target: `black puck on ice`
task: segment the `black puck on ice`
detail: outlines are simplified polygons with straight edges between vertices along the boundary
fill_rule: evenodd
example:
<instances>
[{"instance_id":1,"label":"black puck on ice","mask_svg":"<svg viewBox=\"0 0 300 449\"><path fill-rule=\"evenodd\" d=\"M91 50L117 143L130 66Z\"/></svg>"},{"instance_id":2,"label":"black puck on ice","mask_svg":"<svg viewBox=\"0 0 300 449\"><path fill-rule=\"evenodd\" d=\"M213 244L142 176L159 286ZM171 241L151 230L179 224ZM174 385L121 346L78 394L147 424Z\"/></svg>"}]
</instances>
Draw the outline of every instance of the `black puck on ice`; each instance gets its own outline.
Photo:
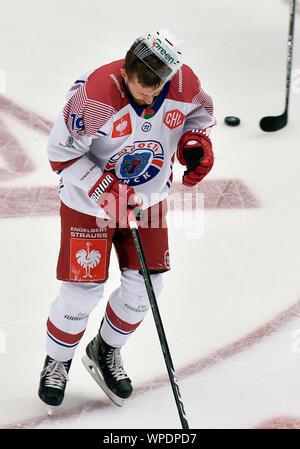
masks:
<instances>
[{"instance_id":1,"label":"black puck on ice","mask_svg":"<svg viewBox=\"0 0 300 449\"><path fill-rule=\"evenodd\" d=\"M227 116L226 118L225 116L224 122L229 126L230 126L234 127L239 125L240 123L240 119L238 117L232 116Z\"/></svg>"}]
</instances>

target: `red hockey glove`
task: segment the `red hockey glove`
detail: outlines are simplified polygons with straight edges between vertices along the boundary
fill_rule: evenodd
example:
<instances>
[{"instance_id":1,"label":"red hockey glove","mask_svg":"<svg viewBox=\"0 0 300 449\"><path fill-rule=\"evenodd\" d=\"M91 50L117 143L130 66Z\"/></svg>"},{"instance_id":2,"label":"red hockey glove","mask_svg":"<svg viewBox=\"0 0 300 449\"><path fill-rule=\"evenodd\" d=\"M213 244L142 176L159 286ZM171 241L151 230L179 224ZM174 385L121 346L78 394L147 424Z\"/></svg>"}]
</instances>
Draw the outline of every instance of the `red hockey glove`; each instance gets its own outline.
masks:
<instances>
[{"instance_id":1,"label":"red hockey glove","mask_svg":"<svg viewBox=\"0 0 300 449\"><path fill-rule=\"evenodd\" d=\"M181 138L178 144L177 151L177 157L180 163L188 168L184 173L182 183L187 186L193 186L199 182L208 174L212 167L214 162L214 158L211 140L204 133L188 131Z\"/></svg>"},{"instance_id":2,"label":"red hockey glove","mask_svg":"<svg viewBox=\"0 0 300 449\"><path fill-rule=\"evenodd\" d=\"M133 188L121 182L111 173L105 172L89 192L89 196L95 200L99 206L103 208L107 215L118 223L122 227L127 227L127 209L130 208L141 207L143 202L141 197L137 194L135 192Z\"/></svg>"}]
</instances>

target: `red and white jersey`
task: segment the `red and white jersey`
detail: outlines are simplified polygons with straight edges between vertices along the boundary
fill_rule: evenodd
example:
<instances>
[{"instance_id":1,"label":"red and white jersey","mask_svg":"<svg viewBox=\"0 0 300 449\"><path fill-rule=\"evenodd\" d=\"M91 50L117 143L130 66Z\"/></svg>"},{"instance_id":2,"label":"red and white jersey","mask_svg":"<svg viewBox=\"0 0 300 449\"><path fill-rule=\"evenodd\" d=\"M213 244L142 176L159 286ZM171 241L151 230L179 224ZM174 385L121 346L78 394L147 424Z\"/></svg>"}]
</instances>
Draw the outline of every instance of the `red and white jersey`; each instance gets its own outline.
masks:
<instances>
[{"instance_id":1,"label":"red and white jersey","mask_svg":"<svg viewBox=\"0 0 300 449\"><path fill-rule=\"evenodd\" d=\"M183 65L171 81L167 82L157 98L153 109L145 109L135 103L121 75L120 70L126 62L122 59L93 70L80 77L71 88L67 95L67 102L56 120L51 133L48 146L48 156L53 169L61 175L60 198L68 207L93 216L106 217L105 213L87 194L105 171L113 173L118 179L134 188L144 199L144 207L148 207L167 197L171 185L174 154L182 134L190 130L198 130L208 134L215 121L212 98L203 91L199 80L189 66Z\"/></svg>"}]
</instances>

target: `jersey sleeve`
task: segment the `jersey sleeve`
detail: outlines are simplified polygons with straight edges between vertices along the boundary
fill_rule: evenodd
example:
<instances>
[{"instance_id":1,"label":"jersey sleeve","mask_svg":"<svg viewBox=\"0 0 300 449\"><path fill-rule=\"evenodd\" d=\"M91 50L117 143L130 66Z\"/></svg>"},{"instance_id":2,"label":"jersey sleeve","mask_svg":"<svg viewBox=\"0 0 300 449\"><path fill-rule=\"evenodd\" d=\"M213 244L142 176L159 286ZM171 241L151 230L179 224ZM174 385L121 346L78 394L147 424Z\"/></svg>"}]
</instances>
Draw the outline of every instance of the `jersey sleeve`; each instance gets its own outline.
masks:
<instances>
[{"instance_id":1,"label":"jersey sleeve","mask_svg":"<svg viewBox=\"0 0 300 449\"><path fill-rule=\"evenodd\" d=\"M198 77L189 66L184 64L172 81L172 88L170 93L170 97L180 101L188 105L189 111L186 116L183 132L184 133L188 131L197 131L204 132L208 135L212 127L217 123L214 114L214 107L212 98L204 90Z\"/></svg>"},{"instance_id":2,"label":"jersey sleeve","mask_svg":"<svg viewBox=\"0 0 300 449\"><path fill-rule=\"evenodd\" d=\"M195 105L194 109L187 115L184 127L184 133L188 131L198 131L204 133L209 136L212 127L216 125L216 119L214 113L214 107L212 99L203 89L199 79L197 79L197 84L198 88L196 93L192 100L192 104Z\"/></svg>"},{"instance_id":3,"label":"jersey sleeve","mask_svg":"<svg viewBox=\"0 0 300 449\"><path fill-rule=\"evenodd\" d=\"M99 178L102 173L101 169L94 164L89 158L89 149L93 138L84 135L77 139L72 136L66 124L63 115L62 111L57 118L51 131L47 149L49 161L53 171L57 172L60 176L63 176L64 180L79 187L88 192L90 188Z\"/></svg>"},{"instance_id":4,"label":"jersey sleeve","mask_svg":"<svg viewBox=\"0 0 300 449\"><path fill-rule=\"evenodd\" d=\"M64 121L71 135L75 140L79 140L83 137L98 137L101 133L101 129L117 111L114 106L111 105L111 100L108 93L105 92L106 86L102 86L101 79L97 80L92 77L87 82L80 86L67 102L63 110ZM100 90L100 94L97 95L97 90ZM97 85L97 81L100 83Z\"/></svg>"},{"instance_id":5,"label":"jersey sleeve","mask_svg":"<svg viewBox=\"0 0 300 449\"><path fill-rule=\"evenodd\" d=\"M64 179L88 192L102 174L102 170L95 163L89 159L89 152L93 139L101 138L106 133L101 130L109 121L116 112L116 108L112 104L111 88L108 87L109 80L106 73L98 69L84 75L74 83L67 95L67 100L65 105L54 124L48 144L48 156L52 169L60 174ZM116 94L113 99L116 101Z\"/></svg>"}]
</instances>

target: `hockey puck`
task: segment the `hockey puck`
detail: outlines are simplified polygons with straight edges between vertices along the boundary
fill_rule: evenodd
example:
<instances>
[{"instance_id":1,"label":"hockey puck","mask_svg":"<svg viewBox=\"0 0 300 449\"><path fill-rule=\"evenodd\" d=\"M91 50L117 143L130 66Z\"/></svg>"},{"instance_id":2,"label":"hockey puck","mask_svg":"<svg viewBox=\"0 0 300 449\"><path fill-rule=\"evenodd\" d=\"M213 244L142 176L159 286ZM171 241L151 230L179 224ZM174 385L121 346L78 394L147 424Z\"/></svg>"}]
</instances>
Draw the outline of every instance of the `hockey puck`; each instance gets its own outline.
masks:
<instances>
[{"instance_id":1,"label":"hockey puck","mask_svg":"<svg viewBox=\"0 0 300 449\"><path fill-rule=\"evenodd\" d=\"M225 116L224 122L229 126L230 126L234 127L239 125L240 123L240 119L238 117L232 116L227 116L226 118Z\"/></svg>"}]
</instances>

